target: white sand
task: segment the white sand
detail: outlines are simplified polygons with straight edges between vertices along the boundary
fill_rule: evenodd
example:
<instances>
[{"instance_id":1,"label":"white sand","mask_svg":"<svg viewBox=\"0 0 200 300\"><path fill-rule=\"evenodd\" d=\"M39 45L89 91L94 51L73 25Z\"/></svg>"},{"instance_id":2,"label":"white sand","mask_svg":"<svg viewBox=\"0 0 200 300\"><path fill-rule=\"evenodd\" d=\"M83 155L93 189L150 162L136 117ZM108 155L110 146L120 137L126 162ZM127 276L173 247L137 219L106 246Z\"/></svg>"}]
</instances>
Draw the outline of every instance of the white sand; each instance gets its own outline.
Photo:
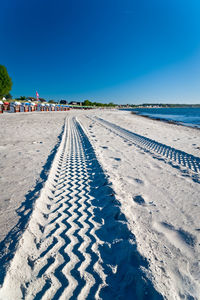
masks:
<instances>
[{"instance_id":1,"label":"white sand","mask_svg":"<svg viewBox=\"0 0 200 300\"><path fill-rule=\"evenodd\" d=\"M19 216L16 211L26 199L26 195L35 188L36 184L43 181L40 177L43 168L47 161L47 159L57 142L58 137L62 130L66 113L57 112L57 114L35 113L26 113L14 114L4 113L0 119L0 162L0 193L1 197L0 208L0 225L1 229L0 236L0 242L5 237L12 228L16 225L19 220Z\"/></svg>"},{"instance_id":2,"label":"white sand","mask_svg":"<svg viewBox=\"0 0 200 300\"><path fill-rule=\"evenodd\" d=\"M93 298L112 299L160 299L159 293L168 299L199 299L200 291L199 245L200 241L200 197L200 134L199 130L156 121L134 115L127 112L96 110L98 111L74 112L3 114L0 119L1 129L1 213L0 217L2 246L1 259L2 268L1 279L3 283L0 293L0 299L64 299L68 299L72 296L79 299ZM66 125L58 151L52 151L59 139L66 116ZM50 160L56 154L49 174L50 163L46 160L51 153ZM27 225L22 222L30 212L31 216ZM49 175L47 181L42 171L42 166ZM22 235L25 225L27 228ZM71 117L77 116L77 120ZM7 268L6 277L4 272Z\"/></svg>"}]
</instances>

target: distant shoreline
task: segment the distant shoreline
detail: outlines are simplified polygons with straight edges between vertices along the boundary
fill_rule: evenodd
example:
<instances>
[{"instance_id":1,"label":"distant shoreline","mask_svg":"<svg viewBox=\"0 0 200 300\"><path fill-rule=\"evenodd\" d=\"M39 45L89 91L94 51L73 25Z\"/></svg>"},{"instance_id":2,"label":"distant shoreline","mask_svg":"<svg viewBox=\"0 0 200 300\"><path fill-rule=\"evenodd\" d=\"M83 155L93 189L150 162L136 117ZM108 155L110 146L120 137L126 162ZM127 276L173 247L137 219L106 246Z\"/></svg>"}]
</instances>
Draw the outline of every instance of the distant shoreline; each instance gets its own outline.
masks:
<instances>
[{"instance_id":1,"label":"distant shoreline","mask_svg":"<svg viewBox=\"0 0 200 300\"><path fill-rule=\"evenodd\" d=\"M135 111L130 111L131 114L136 115L140 117L141 117L153 120L162 122L175 125L180 126L188 127L194 129L200 130L200 127L196 126L198 125L193 125L193 126L186 123L181 122L172 120L170 120L158 117L154 117L146 115L142 115Z\"/></svg>"},{"instance_id":2,"label":"distant shoreline","mask_svg":"<svg viewBox=\"0 0 200 300\"><path fill-rule=\"evenodd\" d=\"M200 104L143 104L139 105L132 105L125 107L126 106L119 108L120 110L135 109L146 109L169 108L200 108Z\"/></svg>"}]
</instances>

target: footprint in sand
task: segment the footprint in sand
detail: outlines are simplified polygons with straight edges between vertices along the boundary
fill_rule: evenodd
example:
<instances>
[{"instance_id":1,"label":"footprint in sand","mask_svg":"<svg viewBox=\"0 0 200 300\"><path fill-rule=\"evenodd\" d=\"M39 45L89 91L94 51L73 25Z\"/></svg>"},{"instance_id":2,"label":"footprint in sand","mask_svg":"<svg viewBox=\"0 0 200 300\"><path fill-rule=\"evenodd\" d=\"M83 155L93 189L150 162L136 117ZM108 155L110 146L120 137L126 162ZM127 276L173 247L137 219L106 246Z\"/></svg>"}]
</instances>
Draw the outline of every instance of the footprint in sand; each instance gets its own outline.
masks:
<instances>
[{"instance_id":1,"label":"footprint in sand","mask_svg":"<svg viewBox=\"0 0 200 300\"><path fill-rule=\"evenodd\" d=\"M141 179L137 178L134 178L134 180L137 184L144 185L144 183Z\"/></svg>"},{"instance_id":2,"label":"footprint in sand","mask_svg":"<svg viewBox=\"0 0 200 300\"><path fill-rule=\"evenodd\" d=\"M168 241L182 252L189 256L192 256L193 254L192 249L196 244L196 237L190 233L188 232L187 232L181 228L177 229L172 225L167 223L168 222L154 222L153 226L155 230L163 234L168 240Z\"/></svg>"},{"instance_id":3,"label":"footprint in sand","mask_svg":"<svg viewBox=\"0 0 200 300\"><path fill-rule=\"evenodd\" d=\"M133 197L134 202L140 205L144 205L145 204L145 200L144 199L141 195L136 195L138 196Z\"/></svg>"},{"instance_id":4,"label":"footprint in sand","mask_svg":"<svg viewBox=\"0 0 200 300\"><path fill-rule=\"evenodd\" d=\"M112 158L116 161L121 161L121 158L111 157Z\"/></svg>"}]
</instances>

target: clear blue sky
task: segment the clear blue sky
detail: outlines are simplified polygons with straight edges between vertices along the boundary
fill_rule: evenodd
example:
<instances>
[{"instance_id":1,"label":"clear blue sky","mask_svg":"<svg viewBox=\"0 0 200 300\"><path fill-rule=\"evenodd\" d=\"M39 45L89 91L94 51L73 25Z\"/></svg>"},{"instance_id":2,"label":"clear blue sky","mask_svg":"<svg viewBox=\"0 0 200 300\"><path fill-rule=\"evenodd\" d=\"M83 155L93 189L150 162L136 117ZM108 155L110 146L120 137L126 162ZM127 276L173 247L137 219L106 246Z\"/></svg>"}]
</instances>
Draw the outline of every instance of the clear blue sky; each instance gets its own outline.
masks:
<instances>
[{"instance_id":1,"label":"clear blue sky","mask_svg":"<svg viewBox=\"0 0 200 300\"><path fill-rule=\"evenodd\" d=\"M21 95L34 96L37 89L40 96L49 99L57 99L80 100L89 99L93 101L123 103L163 102L200 103L200 0L75 0L8 0L1 2L0 33L0 63L6 66L9 73L13 80L13 88L11 92L16 97Z\"/></svg>"}]
</instances>

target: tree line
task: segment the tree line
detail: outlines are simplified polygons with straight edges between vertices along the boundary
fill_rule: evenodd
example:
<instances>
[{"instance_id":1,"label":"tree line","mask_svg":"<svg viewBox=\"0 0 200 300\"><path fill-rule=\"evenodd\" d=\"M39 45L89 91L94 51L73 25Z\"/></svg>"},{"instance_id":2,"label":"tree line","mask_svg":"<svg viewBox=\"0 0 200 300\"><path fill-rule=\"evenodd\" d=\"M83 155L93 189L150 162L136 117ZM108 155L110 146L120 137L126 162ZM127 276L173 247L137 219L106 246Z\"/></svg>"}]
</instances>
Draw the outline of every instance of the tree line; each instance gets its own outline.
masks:
<instances>
[{"instance_id":1,"label":"tree line","mask_svg":"<svg viewBox=\"0 0 200 300\"><path fill-rule=\"evenodd\" d=\"M111 102L107 104L108 103L93 102L92 102L88 100L84 100L82 103L82 106L93 107L91 106L100 107L114 107L117 105Z\"/></svg>"},{"instance_id":2,"label":"tree line","mask_svg":"<svg viewBox=\"0 0 200 300\"><path fill-rule=\"evenodd\" d=\"M200 107L200 104L175 104L159 103L146 103L142 104L136 105L132 104L128 105L132 108L139 108L137 107L144 108L179 108L196 107Z\"/></svg>"}]
</instances>

